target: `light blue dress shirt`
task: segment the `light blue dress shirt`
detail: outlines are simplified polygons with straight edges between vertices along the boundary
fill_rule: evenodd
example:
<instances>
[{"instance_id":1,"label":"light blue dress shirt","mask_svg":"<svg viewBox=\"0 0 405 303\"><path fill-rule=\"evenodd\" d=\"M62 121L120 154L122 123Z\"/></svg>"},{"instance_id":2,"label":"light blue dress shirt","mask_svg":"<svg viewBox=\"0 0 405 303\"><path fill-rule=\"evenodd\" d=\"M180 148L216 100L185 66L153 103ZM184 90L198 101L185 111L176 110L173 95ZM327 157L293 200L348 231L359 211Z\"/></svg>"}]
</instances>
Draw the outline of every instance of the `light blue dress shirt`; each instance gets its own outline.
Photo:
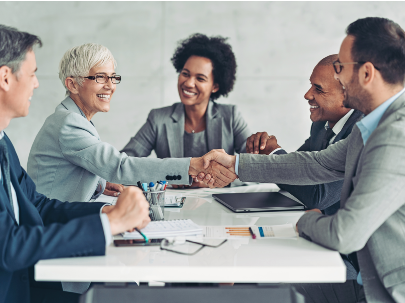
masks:
<instances>
[{"instance_id":1,"label":"light blue dress shirt","mask_svg":"<svg viewBox=\"0 0 405 303\"><path fill-rule=\"evenodd\" d=\"M106 246L109 246L112 242L112 238L110 225L107 214L102 213L102 210L105 205L100 209L100 217L105 237ZM15 218L18 224L19 224L19 206L15 190L12 183L10 182L11 193L12 197L12 201L14 209ZM2 140L4 136L4 131L0 131L0 140ZM3 182L2 171L0 166L0 181Z\"/></svg>"}]
</instances>

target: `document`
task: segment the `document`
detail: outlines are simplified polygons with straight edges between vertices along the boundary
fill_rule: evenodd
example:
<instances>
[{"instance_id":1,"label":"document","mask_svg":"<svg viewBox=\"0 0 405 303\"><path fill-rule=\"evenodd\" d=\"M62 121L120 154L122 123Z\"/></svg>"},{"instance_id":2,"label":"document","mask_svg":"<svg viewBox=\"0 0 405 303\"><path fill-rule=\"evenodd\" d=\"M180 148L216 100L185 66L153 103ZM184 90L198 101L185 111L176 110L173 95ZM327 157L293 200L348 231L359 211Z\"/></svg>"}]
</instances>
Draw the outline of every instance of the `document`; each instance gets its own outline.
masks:
<instances>
[{"instance_id":1,"label":"document","mask_svg":"<svg viewBox=\"0 0 405 303\"><path fill-rule=\"evenodd\" d=\"M182 236L197 236L203 234L203 228L196 224L192 220L188 219L186 220L180 220L158 221L153 221L148 224L145 228L141 229L141 232L146 235L150 239L155 239L171 237ZM137 231L133 232L125 232L123 237L127 239L142 239L141 235Z\"/></svg>"},{"instance_id":2,"label":"document","mask_svg":"<svg viewBox=\"0 0 405 303\"><path fill-rule=\"evenodd\" d=\"M241 238L252 237L252 236L249 230L249 227L251 228L253 233L256 235L256 239L275 238L296 238L297 236L292 224L282 224L284 225L263 226L203 226L203 238L217 238L226 239Z\"/></svg>"}]
</instances>

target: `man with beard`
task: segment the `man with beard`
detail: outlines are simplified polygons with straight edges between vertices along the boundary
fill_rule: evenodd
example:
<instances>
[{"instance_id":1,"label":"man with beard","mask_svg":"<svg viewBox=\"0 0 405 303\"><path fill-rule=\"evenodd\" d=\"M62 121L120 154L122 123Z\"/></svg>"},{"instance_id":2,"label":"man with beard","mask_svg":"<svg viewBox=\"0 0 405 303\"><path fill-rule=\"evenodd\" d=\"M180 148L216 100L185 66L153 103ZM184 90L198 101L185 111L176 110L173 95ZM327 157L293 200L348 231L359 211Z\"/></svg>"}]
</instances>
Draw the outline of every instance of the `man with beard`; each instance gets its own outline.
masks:
<instances>
[{"instance_id":1,"label":"man with beard","mask_svg":"<svg viewBox=\"0 0 405 303\"><path fill-rule=\"evenodd\" d=\"M204 156L206 167L212 159L221 163L237 174L242 181L270 182L302 185L323 183L344 179L341 197L341 205L337 213L331 216L324 215L318 210L310 210L299 219L297 226L300 236L323 246L357 258L360 270L357 281L363 288L351 294L351 298L346 298L346 294L334 293L336 297L332 302L405 302L405 204L405 91L404 87L405 69L405 32L399 25L390 20L383 18L370 17L358 20L349 25L346 31L347 35L343 41L339 53L339 59L334 62L335 78L339 80L345 91L344 105L359 110L366 116L356 124L348 138L331 145L325 150L317 152L295 152L284 155L271 155L243 154L232 156L215 150ZM328 291L323 284L300 284L297 288L306 298L306 302L330 302Z\"/></svg>"}]
</instances>

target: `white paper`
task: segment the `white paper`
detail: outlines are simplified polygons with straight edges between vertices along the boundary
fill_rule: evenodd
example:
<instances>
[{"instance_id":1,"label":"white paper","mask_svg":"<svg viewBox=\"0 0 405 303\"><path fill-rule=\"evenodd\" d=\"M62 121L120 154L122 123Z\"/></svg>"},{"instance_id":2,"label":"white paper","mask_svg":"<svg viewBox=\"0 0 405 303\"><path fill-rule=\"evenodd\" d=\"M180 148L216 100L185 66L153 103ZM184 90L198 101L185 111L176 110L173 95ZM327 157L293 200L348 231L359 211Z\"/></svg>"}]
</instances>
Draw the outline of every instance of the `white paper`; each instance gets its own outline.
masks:
<instances>
[{"instance_id":1,"label":"white paper","mask_svg":"<svg viewBox=\"0 0 405 303\"><path fill-rule=\"evenodd\" d=\"M245 238L252 237L247 227L251 227L252 231L256 235L256 239L281 238L296 238L297 236L295 231L291 223L289 224L280 225L264 226L203 226L203 238L217 238L224 239L241 238Z\"/></svg>"}]
</instances>

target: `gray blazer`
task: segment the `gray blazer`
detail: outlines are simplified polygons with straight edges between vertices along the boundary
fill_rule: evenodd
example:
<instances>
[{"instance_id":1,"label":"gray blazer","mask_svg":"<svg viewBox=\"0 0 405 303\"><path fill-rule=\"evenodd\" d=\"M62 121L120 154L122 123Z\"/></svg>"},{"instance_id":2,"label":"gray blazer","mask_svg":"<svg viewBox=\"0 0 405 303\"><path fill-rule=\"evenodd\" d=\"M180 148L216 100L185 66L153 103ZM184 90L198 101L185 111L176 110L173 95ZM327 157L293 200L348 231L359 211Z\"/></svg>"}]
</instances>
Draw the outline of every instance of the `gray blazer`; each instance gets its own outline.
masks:
<instances>
[{"instance_id":1,"label":"gray blazer","mask_svg":"<svg viewBox=\"0 0 405 303\"><path fill-rule=\"evenodd\" d=\"M298 229L301 236L328 248L347 254L357 252L367 302L405 302L405 155L405 94L403 94L389 107L381 119L378 126L371 135L364 146L359 128L355 126L351 134L347 138L329 146L326 150L315 152L296 152L285 155L261 155L241 154L239 164L239 176L242 181L252 181L281 183L303 185L336 181L345 178L341 193L341 205L339 210L334 216L327 216L313 212L305 213L298 222Z\"/></svg>"},{"instance_id":2,"label":"gray blazer","mask_svg":"<svg viewBox=\"0 0 405 303\"><path fill-rule=\"evenodd\" d=\"M121 151L131 156L142 157L149 156L152 150L155 150L158 158L162 158L175 157L180 158L184 156L184 134L185 112L183 103L176 103L170 106L151 110L146 122L137 133ZM210 101L207 109L206 120L206 130L208 150L217 149L223 149L229 154L246 152L246 140L251 134L246 123L237 109L235 105L221 104Z\"/></svg>"},{"instance_id":3,"label":"gray blazer","mask_svg":"<svg viewBox=\"0 0 405 303\"><path fill-rule=\"evenodd\" d=\"M50 198L54 198L64 201L89 201L96 189L100 177L114 183L129 184L134 184L138 181L147 182L159 180L168 180L172 184L192 184L188 174L190 158L173 159L136 158L120 152L110 144L102 142L94 125L82 115L80 110L71 98L67 97L46 120L35 139L30 152L28 162L28 172L37 187L37 191Z\"/></svg>"}]
</instances>

